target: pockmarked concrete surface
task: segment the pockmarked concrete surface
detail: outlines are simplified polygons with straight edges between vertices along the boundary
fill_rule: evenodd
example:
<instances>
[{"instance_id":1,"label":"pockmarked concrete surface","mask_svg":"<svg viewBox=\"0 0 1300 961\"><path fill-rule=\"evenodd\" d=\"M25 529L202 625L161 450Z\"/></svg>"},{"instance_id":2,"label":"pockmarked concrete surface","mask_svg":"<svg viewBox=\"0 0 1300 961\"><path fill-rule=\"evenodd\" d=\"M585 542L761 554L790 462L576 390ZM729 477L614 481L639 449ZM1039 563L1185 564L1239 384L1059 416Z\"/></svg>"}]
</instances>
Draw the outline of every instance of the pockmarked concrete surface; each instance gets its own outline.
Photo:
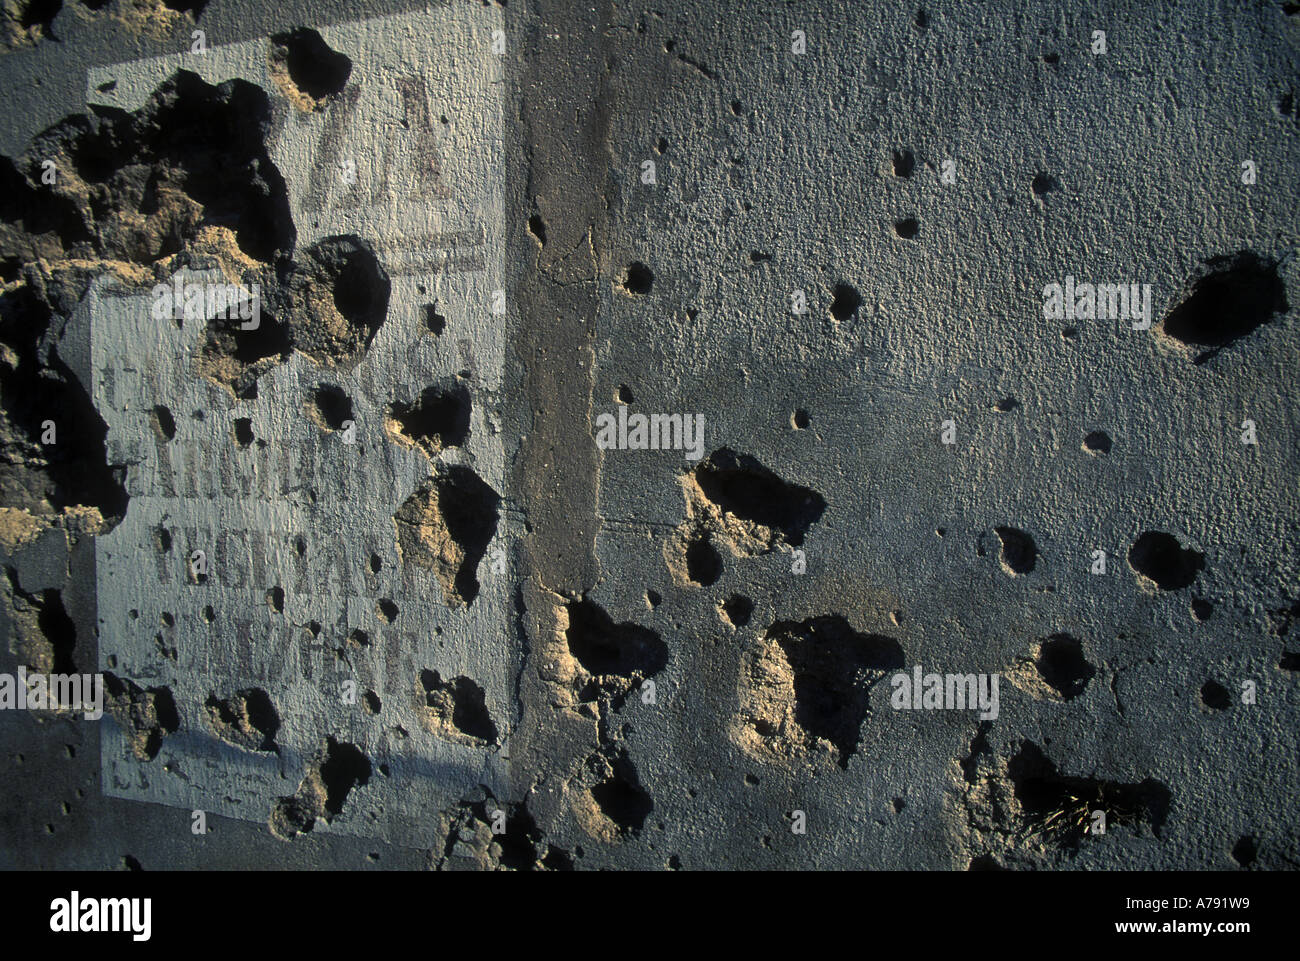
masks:
<instances>
[{"instance_id":1,"label":"pockmarked concrete surface","mask_svg":"<svg viewBox=\"0 0 1300 961\"><path fill-rule=\"evenodd\" d=\"M6 6L0 52L7 105L0 112L0 555L0 754L9 787L0 815L0 865L25 868L570 868L1285 869L1298 866L1300 527L1297 430L1300 15L1294 4L972 5L443 3L193 4ZM103 717L15 696L21 678L79 674L101 683Z\"/></svg>"}]
</instances>

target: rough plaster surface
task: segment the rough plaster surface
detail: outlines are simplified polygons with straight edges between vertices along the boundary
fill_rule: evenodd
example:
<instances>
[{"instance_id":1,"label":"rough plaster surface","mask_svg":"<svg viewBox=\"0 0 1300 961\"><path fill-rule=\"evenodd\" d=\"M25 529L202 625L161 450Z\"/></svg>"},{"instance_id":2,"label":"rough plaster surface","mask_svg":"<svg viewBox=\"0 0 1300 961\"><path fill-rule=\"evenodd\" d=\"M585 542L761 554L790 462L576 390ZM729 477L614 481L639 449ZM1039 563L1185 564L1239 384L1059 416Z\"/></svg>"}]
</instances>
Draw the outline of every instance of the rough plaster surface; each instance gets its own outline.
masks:
<instances>
[{"instance_id":1,"label":"rough plaster surface","mask_svg":"<svg viewBox=\"0 0 1300 961\"><path fill-rule=\"evenodd\" d=\"M152 31L67 4L44 36L22 35L0 59L8 90L0 151L36 163L40 132L95 105L136 112L178 71L256 85L271 110L264 145L286 188L298 262L323 238L354 235L370 247L391 284L384 321L358 356L336 363L296 348L239 397L197 369L207 326L149 315L156 275L220 283L223 271L154 260L147 278L108 267L60 312L42 340L84 386L106 427L102 462L120 470L129 501L121 521L90 534L59 497L7 491L4 672L29 662L57 601L75 628L54 652L174 700L177 724L159 723L154 755L134 748L159 706L90 722L64 714L0 711L9 798L0 813L0 864L27 867L492 867L1295 868L1298 572L1296 234L1300 17L1286 4L894 6L752 3L725 7L341 4L269 10L217 0ZM401 549L394 515L422 485L459 465L501 497L468 606ZM1042 290L1066 279L1151 286L1151 329L1120 319L1046 319ZM1000 675L1000 711L892 709L891 677L922 671ZM703 416L702 462L678 450L600 449L597 418L620 410ZM351 62L345 86L317 99L285 80L271 39L301 26ZM466 439L423 446L392 432L392 410L459 383L471 402ZM350 398L354 443L309 410L321 383ZM274 746L240 712L256 688L275 706ZM206 546L212 573L192 584L186 557ZM1096 809L1109 817L1104 836L1079 830ZM172 412L173 437L154 426L158 404ZM191 834L192 810L207 811L209 834ZM205 30L207 53L187 53L195 26ZM5 315L9 345L26 315ZM12 269L6 290L36 283Z\"/></svg>"}]
</instances>

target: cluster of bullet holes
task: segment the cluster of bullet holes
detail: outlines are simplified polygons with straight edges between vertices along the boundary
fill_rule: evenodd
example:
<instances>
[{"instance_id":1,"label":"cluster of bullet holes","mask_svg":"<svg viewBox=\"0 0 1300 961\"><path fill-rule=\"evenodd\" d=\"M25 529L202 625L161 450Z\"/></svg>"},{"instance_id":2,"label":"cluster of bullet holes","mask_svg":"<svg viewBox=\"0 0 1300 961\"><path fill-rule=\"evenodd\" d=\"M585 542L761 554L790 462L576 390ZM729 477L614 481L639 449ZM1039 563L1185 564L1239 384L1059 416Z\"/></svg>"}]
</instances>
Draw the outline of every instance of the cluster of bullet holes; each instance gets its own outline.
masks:
<instances>
[{"instance_id":1,"label":"cluster of bullet holes","mask_svg":"<svg viewBox=\"0 0 1300 961\"><path fill-rule=\"evenodd\" d=\"M834 286L830 311L835 320L844 322L855 316L862 305L863 299L857 290L849 284L841 282Z\"/></svg>"},{"instance_id":2,"label":"cluster of bullet holes","mask_svg":"<svg viewBox=\"0 0 1300 961\"><path fill-rule=\"evenodd\" d=\"M1159 531L1148 531L1138 537L1130 549L1128 559L1131 568L1142 578L1164 591L1180 590L1191 585L1204 566L1204 556L1191 548L1184 548L1173 535Z\"/></svg>"},{"instance_id":3,"label":"cluster of bullet holes","mask_svg":"<svg viewBox=\"0 0 1300 961\"><path fill-rule=\"evenodd\" d=\"M622 286L629 294L641 296L646 295L650 292L654 281L654 276L650 268L643 263L638 261L631 263L627 266Z\"/></svg>"},{"instance_id":4,"label":"cluster of bullet holes","mask_svg":"<svg viewBox=\"0 0 1300 961\"><path fill-rule=\"evenodd\" d=\"M1279 262L1246 249L1233 254L1213 257L1202 262L1190 283L1190 292L1167 316L1162 326L1165 335L1197 351L1193 362L1202 365L1228 346L1289 309L1284 283L1279 273Z\"/></svg>"}]
</instances>

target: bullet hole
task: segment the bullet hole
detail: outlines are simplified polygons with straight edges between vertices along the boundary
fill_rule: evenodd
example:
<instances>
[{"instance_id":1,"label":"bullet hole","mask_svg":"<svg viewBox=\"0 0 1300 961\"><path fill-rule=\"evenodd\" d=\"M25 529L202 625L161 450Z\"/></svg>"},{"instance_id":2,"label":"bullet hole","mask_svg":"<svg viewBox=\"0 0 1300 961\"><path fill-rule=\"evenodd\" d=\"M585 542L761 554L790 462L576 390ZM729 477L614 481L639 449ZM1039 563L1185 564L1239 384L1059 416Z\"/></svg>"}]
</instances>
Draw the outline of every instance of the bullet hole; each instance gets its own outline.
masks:
<instances>
[{"instance_id":1,"label":"bullet hole","mask_svg":"<svg viewBox=\"0 0 1300 961\"><path fill-rule=\"evenodd\" d=\"M646 592L647 605L652 609L658 607L662 600L661 595L656 591L652 589L648 589Z\"/></svg>"},{"instance_id":2,"label":"bullet hole","mask_svg":"<svg viewBox=\"0 0 1300 961\"><path fill-rule=\"evenodd\" d=\"M695 481L704 497L721 511L749 524L766 529L757 533L772 542L779 539L794 547L802 545L808 529L820 519L826 508L826 502L822 496L811 489L787 482L749 455L738 455L725 446L711 454L694 471Z\"/></svg>"},{"instance_id":3,"label":"bullet hole","mask_svg":"<svg viewBox=\"0 0 1300 961\"><path fill-rule=\"evenodd\" d=\"M591 795L601 813L616 826L620 834L636 833L642 829L646 819L653 809L653 801L640 783L635 768L625 754L620 754L611 764L612 769L609 777L591 788Z\"/></svg>"},{"instance_id":4,"label":"bullet hole","mask_svg":"<svg viewBox=\"0 0 1300 961\"><path fill-rule=\"evenodd\" d=\"M1046 173L1038 172L1031 181L1031 187L1032 191L1035 195L1040 197L1047 193L1058 189L1059 185L1055 179Z\"/></svg>"},{"instance_id":5,"label":"bullet hole","mask_svg":"<svg viewBox=\"0 0 1300 961\"><path fill-rule=\"evenodd\" d=\"M352 744L338 742L331 736L327 741L326 755L319 768L319 776L326 793L324 808L331 817L338 816L350 792L356 787L367 785L372 772L371 763L361 750Z\"/></svg>"},{"instance_id":6,"label":"bullet hole","mask_svg":"<svg viewBox=\"0 0 1300 961\"><path fill-rule=\"evenodd\" d=\"M778 755L785 753L785 740L790 748L807 751L823 740L838 753L838 765L847 770L849 759L856 751L871 689L885 677L887 672L904 666L904 654L898 642L885 636L859 634L841 615L826 615L799 622L776 622L767 631L745 676L749 684L749 703L742 708L742 715L757 735Z\"/></svg>"},{"instance_id":7,"label":"bullet hole","mask_svg":"<svg viewBox=\"0 0 1300 961\"><path fill-rule=\"evenodd\" d=\"M425 669L419 674L424 696L425 719L437 733L459 740L460 736L482 744L494 744L498 737L498 731L488 712L483 689L469 677L459 676L444 682L438 672Z\"/></svg>"},{"instance_id":8,"label":"bullet hole","mask_svg":"<svg viewBox=\"0 0 1300 961\"><path fill-rule=\"evenodd\" d=\"M1283 651L1278 663L1278 667L1282 669L1295 671L1300 669L1300 652L1291 652Z\"/></svg>"},{"instance_id":9,"label":"bullet hole","mask_svg":"<svg viewBox=\"0 0 1300 961\"><path fill-rule=\"evenodd\" d=\"M1020 751L1008 762L1007 771L1024 819L1023 828L1026 836L1038 835L1057 846L1075 847L1083 837L1095 810L1105 811L1108 829L1123 825L1148 824L1157 836L1167 817L1171 796L1165 785L1151 778L1132 784L1061 775L1039 746L1024 740Z\"/></svg>"},{"instance_id":10,"label":"bullet hole","mask_svg":"<svg viewBox=\"0 0 1300 961\"><path fill-rule=\"evenodd\" d=\"M239 447L245 449L249 448L255 439L251 424L251 418L235 418L233 426L233 436L236 443Z\"/></svg>"},{"instance_id":11,"label":"bullet hole","mask_svg":"<svg viewBox=\"0 0 1300 961\"><path fill-rule=\"evenodd\" d=\"M928 28L929 22L929 18L925 10L921 7L918 11L915 17L914 24L918 31L923 32Z\"/></svg>"},{"instance_id":12,"label":"bullet hole","mask_svg":"<svg viewBox=\"0 0 1300 961\"><path fill-rule=\"evenodd\" d=\"M169 442L174 439L176 432L176 426L174 418L170 410L166 406L158 405L153 408L151 414L151 424L157 436L164 442Z\"/></svg>"},{"instance_id":13,"label":"bullet hole","mask_svg":"<svg viewBox=\"0 0 1300 961\"><path fill-rule=\"evenodd\" d=\"M1083 692L1089 680L1096 674L1096 670L1084 657L1081 641L1066 634L1055 634L1041 644L1036 661L1036 666L1042 679L1066 701L1072 700Z\"/></svg>"},{"instance_id":14,"label":"bullet hole","mask_svg":"<svg viewBox=\"0 0 1300 961\"><path fill-rule=\"evenodd\" d=\"M756 264L768 262L772 261L773 257L771 254L756 250L751 250L750 255L751 263Z\"/></svg>"},{"instance_id":15,"label":"bullet hole","mask_svg":"<svg viewBox=\"0 0 1300 961\"><path fill-rule=\"evenodd\" d=\"M382 705L380 697L372 690L368 690L363 697L362 701L364 710L371 716L377 715L380 713Z\"/></svg>"},{"instance_id":16,"label":"bullet hole","mask_svg":"<svg viewBox=\"0 0 1300 961\"><path fill-rule=\"evenodd\" d=\"M1027 574L1035 568L1037 556L1036 546L1031 536L1025 532L1008 526L994 528L1001 544L1000 563L1005 572L1014 576Z\"/></svg>"},{"instance_id":17,"label":"bullet hole","mask_svg":"<svg viewBox=\"0 0 1300 961\"><path fill-rule=\"evenodd\" d=\"M1020 406L1019 402L1015 399L1011 397L1006 397L996 402L994 406L994 410L1000 413L1008 413Z\"/></svg>"},{"instance_id":18,"label":"bullet hole","mask_svg":"<svg viewBox=\"0 0 1300 961\"><path fill-rule=\"evenodd\" d=\"M1242 868L1248 868L1257 858L1257 843L1254 837L1245 834L1237 841L1232 850L1231 855L1234 861Z\"/></svg>"},{"instance_id":19,"label":"bullet hole","mask_svg":"<svg viewBox=\"0 0 1300 961\"><path fill-rule=\"evenodd\" d=\"M857 313L863 302L862 298L858 291L850 285L845 283L841 283L836 285L833 291L833 298L831 306L831 314L837 321L844 322Z\"/></svg>"},{"instance_id":20,"label":"bullet hole","mask_svg":"<svg viewBox=\"0 0 1300 961\"><path fill-rule=\"evenodd\" d=\"M901 813L904 809L906 805L905 801L902 797L893 798L892 805L895 813Z\"/></svg>"},{"instance_id":21,"label":"bullet hole","mask_svg":"<svg viewBox=\"0 0 1300 961\"><path fill-rule=\"evenodd\" d=\"M211 605L205 605L202 611L202 618L208 623L212 623L215 619L215 611Z\"/></svg>"},{"instance_id":22,"label":"bullet hole","mask_svg":"<svg viewBox=\"0 0 1300 961\"><path fill-rule=\"evenodd\" d=\"M205 702L210 722L214 730L223 740L249 750L275 752L279 750L274 739L281 725L280 718L267 692L259 688L247 688L223 699L212 693Z\"/></svg>"},{"instance_id":23,"label":"bullet hole","mask_svg":"<svg viewBox=\"0 0 1300 961\"><path fill-rule=\"evenodd\" d=\"M161 525L154 529L155 543L157 548L160 553L170 553L173 543L173 539L171 533Z\"/></svg>"},{"instance_id":24,"label":"bullet hole","mask_svg":"<svg viewBox=\"0 0 1300 961\"><path fill-rule=\"evenodd\" d=\"M535 214L530 217L528 224L529 231L541 247L544 248L547 242L547 235L546 226L540 214Z\"/></svg>"},{"instance_id":25,"label":"bullet hole","mask_svg":"<svg viewBox=\"0 0 1300 961\"><path fill-rule=\"evenodd\" d=\"M358 628L351 631L346 640L347 647L359 650L365 649L370 647L371 643L369 634L364 630Z\"/></svg>"},{"instance_id":26,"label":"bullet hole","mask_svg":"<svg viewBox=\"0 0 1300 961\"><path fill-rule=\"evenodd\" d=\"M730 106L731 112L736 116L740 116L744 113L742 103L738 100L732 100Z\"/></svg>"},{"instance_id":27,"label":"bullet hole","mask_svg":"<svg viewBox=\"0 0 1300 961\"><path fill-rule=\"evenodd\" d=\"M902 178L909 178L913 173L915 166L915 158L911 150L905 149L892 151L893 169L895 176Z\"/></svg>"},{"instance_id":28,"label":"bullet hole","mask_svg":"<svg viewBox=\"0 0 1300 961\"><path fill-rule=\"evenodd\" d=\"M996 857L990 854L986 854L977 856L971 860L968 866L968 871L974 872L981 871L1005 871L1006 869L997 859Z\"/></svg>"},{"instance_id":29,"label":"bullet hole","mask_svg":"<svg viewBox=\"0 0 1300 961\"><path fill-rule=\"evenodd\" d=\"M657 146L657 152L661 155L666 153L669 145L668 140L664 138L659 138Z\"/></svg>"},{"instance_id":30,"label":"bullet hole","mask_svg":"<svg viewBox=\"0 0 1300 961\"><path fill-rule=\"evenodd\" d=\"M1108 455L1112 447L1111 437L1106 432L1099 430L1095 430L1088 433L1084 438L1082 444L1082 449L1092 455Z\"/></svg>"},{"instance_id":31,"label":"bullet hole","mask_svg":"<svg viewBox=\"0 0 1300 961\"><path fill-rule=\"evenodd\" d=\"M1208 707L1215 710L1225 710L1231 705L1231 697L1229 692L1224 686L1213 680L1207 680L1200 689L1201 701Z\"/></svg>"},{"instance_id":32,"label":"bullet hole","mask_svg":"<svg viewBox=\"0 0 1300 961\"><path fill-rule=\"evenodd\" d=\"M1191 612L1195 620L1199 622L1205 622L1212 616L1213 610L1213 604L1206 600L1199 598L1194 598L1191 602Z\"/></svg>"},{"instance_id":33,"label":"bullet hole","mask_svg":"<svg viewBox=\"0 0 1300 961\"><path fill-rule=\"evenodd\" d=\"M399 550L404 562L433 570L442 587L446 603L451 607L469 606L478 595L477 568L498 526L500 496L468 467L455 465L427 481L408 498L394 515Z\"/></svg>"},{"instance_id":34,"label":"bullet hole","mask_svg":"<svg viewBox=\"0 0 1300 961\"><path fill-rule=\"evenodd\" d=\"M446 327L446 317L438 313L437 302L433 304L424 305L422 309L426 328L435 336L440 336L444 331Z\"/></svg>"},{"instance_id":35,"label":"bullet hole","mask_svg":"<svg viewBox=\"0 0 1300 961\"><path fill-rule=\"evenodd\" d=\"M1043 54L1042 59L1044 63L1054 66L1058 64L1060 60L1059 54L1054 53Z\"/></svg>"},{"instance_id":36,"label":"bullet hole","mask_svg":"<svg viewBox=\"0 0 1300 961\"><path fill-rule=\"evenodd\" d=\"M803 430L808 428L811 422L809 413L803 409L798 409L792 414L791 421L792 427L797 430Z\"/></svg>"},{"instance_id":37,"label":"bullet hole","mask_svg":"<svg viewBox=\"0 0 1300 961\"><path fill-rule=\"evenodd\" d=\"M443 386L434 385L426 388L415 402L410 404L396 403L390 406L386 426L390 435L404 446L418 448L432 459L445 448L462 446L469 438L471 403L468 390L461 384Z\"/></svg>"},{"instance_id":38,"label":"bullet hole","mask_svg":"<svg viewBox=\"0 0 1300 961\"><path fill-rule=\"evenodd\" d=\"M299 105L318 109L330 98L342 92L351 73L352 63L347 56L330 48L316 31L306 28L300 28L271 36L272 48L270 58L272 73L282 82L286 75L293 88L309 99L308 103Z\"/></svg>"},{"instance_id":39,"label":"bullet hole","mask_svg":"<svg viewBox=\"0 0 1300 961\"><path fill-rule=\"evenodd\" d=\"M895 221L894 227L898 236L904 239L911 239L917 236L919 232L919 221L915 218L906 218Z\"/></svg>"},{"instance_id":40,"label":"bullet hole","mask_svg":"<svg viewBox=\"0 0 1300 961\"><path fill-rule=\"evenodd\" d=\"M269 607L274 611L278 613L283 613L284 607L285 593L281 587L276 586L267 591L266 599Z\"/></svg>"},{"instance_id":41,"label":"bullet hole","mask_svg":"<svg viewBox=\"0 0 1300 961\"><path fill-rule=\"evenodd\" d=\"M101 93L112 93L116 88L117 84L116 80L109 80L96 86L96 90Z\"/></svg>"},{"instance_id":42,"label":"bullet hole","mask_svg":"<svg viewBox=\"0 0 1300 961\"><path fill-rule=\"evenodd\" d=\"M304 250L285 281L272 294L285 305L281 308L291 322L293 347L323 366L349 366L355 364L368 349L379 328L386 319L392 284L371 245L352 234L325 237Z\"/></svg>"},{"instance_id":43,"label":"bullet hole","mask_svg":"<svg viewBox=\"0 0 1300 961\"><path fill-rule=\"evenodd\" d=\"M1194 363L1204 363L1226 347L1289 309L1278 261L1244 250L1230 255L1212 257L1202 262L1190 284L1190 294L1170 312L1162 324L1166 335L1186 345L1208 349L1197 355Z\"/></svg>"},{"instance_id":44,"label":"bullet hole","mask_svg":"<svg viewBox=\"0 0 1300 961\"><path fill-rule=\"evenodd\" d=\"M369 563L370 569L373 574L378 574L382 568L382 560L378 554L371 553Z\"/></svg>"},{"instance_id":45,"label":"bullet hole","mask_svg":"<svg viewBox=\"0 0 1300 961\"><path fill-rule=\"evenodd\" d=\"M1204 555L1189 548L1184 549L1173 535L1158 531L1149 531L1140 535L1129 550L1128 559L1130 566L1135 572L1153 583L1161 590L1177 590L1190 586L1204 566Z\"/></svg>"},{"instance_id":46,"label":"bullet hole","mask_svg":"<svg viewBox=\"0 0 1300 961\"><path fill-rule=\"evenodd\" d=\"M722 572L722 559L706 538L700 538L688 544L686 552L686 569L689 580L699 586L710 586L717 582Z\"/></svg>"},{"instance_id":47,"label":"bullet hole","mask_svg":"<svg viewBox=\"0 0 1300 961\"><path fill-rule=\"evenodd\" d=\"M383 598L378 601L376 607L376 615L383 623L392 623L397 617L399 613L398 605L388 598Z\"/></svg>"},{"instance_id":48,"label":"bullet hole","mask_svg":"<svg viewBox=\"0 0 1300 961\"><path fill-rule=\"evenodd\" d=\"M312 620L307 623L306 628L309 634L314 638L319 637L322 630L322 626L319 622Z\"/></svg>"},{"instance_id":49,"label":"bullet hole","mask_svg":"<svg viewBox=\"0 0 1300 961\"><path fill-rule=\"evenodd\" d=\"M760 783L760 779L755 775L751 773L746 773L744 776L744 783L748 786L756 786Z\"/></svg>"},{"instance_id":50,"label":"bullet hole","mask_svg":"<svg viewBox=\"0 0 1300 961\"><path fill-rule=\"evenodd\" d=\"M565 630L565 639L570 652L586 672L595 676L614 676L639 680L659 673L667 664L668 652L667 647L656 632L630 622L615 624L603 608L593 602L584 599L567 604L568 625Z\"/></svg>"},{"instance_id":51,"label":"bullet hole","mask_svg":"<svg viewBox=\"0 0 1300 961\"><path fill-rule=\"evenodd\" d=\"M1062 329L1061 334L1062 339L1068 341L1077 340L1079 332L1077 327L1067 327Z\"/></svg>"},{"instance_id":52,"label":"bullet hole","mask_svg":"<svg viewBox=\"0 0 1300 961\"><path fill-rule=\"evenodd\" d=\"M624 384L619 386L616 393L616 399L619 404L630 405L634 400L632 392L628 386Z\"/></svg>"},{"instance_id":53,"label":"bullet hole","mask_svg":"<svg viewBox=\"0 0 1300 961\"><path fill-rule=\"evenodd\" d=\"M180 729L180 719L170 687L141 688L129 680L105 671L104 676L105 710L119 725L133 754L141 761L151 761L157 756L165 737Z\"/></svg>"},{"instance_id":54,"label":"bullet hole","mask_svg":"<svg viewBox=\"0 0 1300 961\"><path fill-rule=\"evenodd\" d=\"M722 612L727 621L737 627L744 627L750 622L754 606L753 602L748 598L741 595L733 595L722 603Z\"/></svg>"},{"instance_id":55,"label":"bullet hole","mask_svg":"<svg viewBox=\"0 0 1300 961\"><path fill-rule=\"evenodd\" d=\"M635 295L645 295L650 292L654 278L652 271L644 264L640 262L633 262L626 268L626 275L623 285L628 292Z\"/></svg>"},{"instance_id":56,"label":"bullet hole","mask_svg":"<svg viewBox=\"0 0 1300 961\"><path fill-rule=\"evenodd\" d=\"M343 431L345 422L354 420L351 398L338 386L323 384L317 387L312 396L307 408L309 417L320 429L328 431Z\"/></svg>"}]
</instances>

